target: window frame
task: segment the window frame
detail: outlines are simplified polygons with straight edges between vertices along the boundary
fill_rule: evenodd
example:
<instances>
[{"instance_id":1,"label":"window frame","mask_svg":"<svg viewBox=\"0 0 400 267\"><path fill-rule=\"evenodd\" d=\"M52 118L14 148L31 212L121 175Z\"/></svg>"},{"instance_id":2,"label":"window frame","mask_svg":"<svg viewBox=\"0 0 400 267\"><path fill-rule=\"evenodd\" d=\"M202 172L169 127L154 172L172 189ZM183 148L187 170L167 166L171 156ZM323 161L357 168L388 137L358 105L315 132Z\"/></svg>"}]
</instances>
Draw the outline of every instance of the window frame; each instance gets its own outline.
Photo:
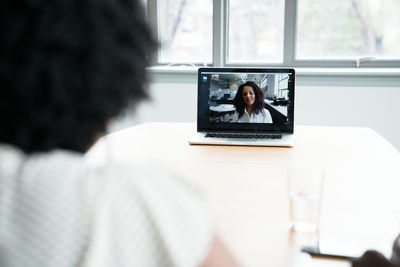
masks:
<instances>
[{"instance_id":1,"label":"window frame","mask_svg":"<svg viewBox=\"0 0 400 267\"><path fill-rule=\"evenodd\" d=\"M316 60L304 60L296 59L297 11L297 0L285 0L284 19L283 63L278 63L264 64L248 62L249 63L227 63L228 56L229 42L228 30L229 24L229 0L213 0L213 13L212 24L213 29L212 33L213 37L212 44L212 62L206 66L213 67L242 67L246 66L251 67L296 67L313 68L317 67L330 68L400 68L400 59L381 59L361 58L333 60L326 59ZM147 14L150 26L158 39L160 41L158 27L158 4L159 0L147 0ZM204 66L204 62L193 62L191 65L186 62L181 62L159 63L160 51L158 50L154 59L153 66L175 66L179 65L190 66Z\"/></svg>"}]
</instances>

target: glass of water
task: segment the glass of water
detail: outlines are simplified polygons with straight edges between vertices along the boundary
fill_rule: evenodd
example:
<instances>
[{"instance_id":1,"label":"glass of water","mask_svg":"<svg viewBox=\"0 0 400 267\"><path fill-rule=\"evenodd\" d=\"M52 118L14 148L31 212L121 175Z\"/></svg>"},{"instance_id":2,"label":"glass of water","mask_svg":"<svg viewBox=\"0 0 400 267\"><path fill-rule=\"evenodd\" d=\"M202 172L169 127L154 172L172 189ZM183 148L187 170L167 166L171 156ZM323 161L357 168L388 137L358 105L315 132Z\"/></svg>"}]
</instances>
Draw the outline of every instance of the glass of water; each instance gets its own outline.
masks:
<instances>
[{"instance_id":1,"label":"glass of water","mask_svg":"<svg viewBox=\"0 0 400 267\"><path fill-rule=\"evenodd\" d=\"M324 179L324 174L322 169L301 167L297 167L293 168L289 168L287 176L288 178L288 189L290 220L289 226L292 230L299 231L313 232L319 230L320 213L321 205L321 198Z\"/></svg>"}]
</instances>

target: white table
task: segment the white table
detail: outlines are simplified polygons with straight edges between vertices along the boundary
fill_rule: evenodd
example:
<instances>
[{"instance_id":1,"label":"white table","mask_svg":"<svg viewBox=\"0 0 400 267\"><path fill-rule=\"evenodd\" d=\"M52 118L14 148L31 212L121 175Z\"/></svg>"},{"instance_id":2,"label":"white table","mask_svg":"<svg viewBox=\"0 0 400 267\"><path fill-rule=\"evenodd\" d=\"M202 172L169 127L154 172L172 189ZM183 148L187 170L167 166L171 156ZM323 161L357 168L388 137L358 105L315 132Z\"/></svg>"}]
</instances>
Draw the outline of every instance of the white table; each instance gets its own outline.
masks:
<instances>
[{"instance_id":1,"label":"white table","mask_svg":"<svg viewBox=\"0 0 400 267\"><path fill-rule=\"evenodd\" d=\"M275 101L269 100L265 100L265 104L266 103L276 110L278 111L285 116L287 116L287 106L278 106L271 104Z\"/></svg>"},{"instance_id":2,"label":"white table","mask_svg":"<svg viewBox=\"0 0 400 267\"><path fill-rule=\"evenodd\" d=\"M228 112L235 111L235 106L232 104L222 104L215 106L211 106L210 109L211 111L220 112Z\"/></svg>"},{"instance_id":3,"label":"white table","mask_svg":"<svg viewBox=\"0 0 400 267\"><path fill-rule=\"evenodd\" d=\"M373 130L367 128L295 126L296 142L294 148L264 147L213 146L190 146L187 141L196 129L195 123L146 123L106 136L107 142L101 141L87 155L91 160L111 159L129 163L136 160L148 160L168 166L176 172L201 184L207 195L207 200L218 230L223 238L244 266L350 266L344 261L310 258L305 254L299 252L300 247L309 237L301 234L290 232L287 227L288 219L288 200L286 194L286 169L295 165L323 167L327 172L322 205L321 238L336 238L348 244L361 239L370 240L371 244L380 243L390 246L393 239L400 229L400 153L395 148Z\"/></svg>"}]
</instances>

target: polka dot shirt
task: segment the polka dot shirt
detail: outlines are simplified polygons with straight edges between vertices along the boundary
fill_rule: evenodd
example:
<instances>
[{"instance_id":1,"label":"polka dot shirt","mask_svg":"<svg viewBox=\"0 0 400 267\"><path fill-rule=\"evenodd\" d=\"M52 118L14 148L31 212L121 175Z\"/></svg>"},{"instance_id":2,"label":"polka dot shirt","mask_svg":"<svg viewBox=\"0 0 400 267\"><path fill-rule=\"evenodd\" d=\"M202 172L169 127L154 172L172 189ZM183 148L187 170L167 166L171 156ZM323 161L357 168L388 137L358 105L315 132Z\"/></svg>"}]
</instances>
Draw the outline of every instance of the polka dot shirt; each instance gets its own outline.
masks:
<instances>
[{"instance_id":1,"label":"polka dot shirt","mask_svg":"<svg viewBox=\"0 0 400 267\"><path fill-rule=\"evenodd\" d=\"M12 146L0 145L0 266L15 267L62 267L83 266L88 267L123 266L180 266L184 267L199 266L204 260L209 250L212 235L209 216L198 189L186 181L150 165L138 164L127 166L109 165L90 169L85 163L81 154L63 150L27 155Z\"/></svg>"}]
</instances>

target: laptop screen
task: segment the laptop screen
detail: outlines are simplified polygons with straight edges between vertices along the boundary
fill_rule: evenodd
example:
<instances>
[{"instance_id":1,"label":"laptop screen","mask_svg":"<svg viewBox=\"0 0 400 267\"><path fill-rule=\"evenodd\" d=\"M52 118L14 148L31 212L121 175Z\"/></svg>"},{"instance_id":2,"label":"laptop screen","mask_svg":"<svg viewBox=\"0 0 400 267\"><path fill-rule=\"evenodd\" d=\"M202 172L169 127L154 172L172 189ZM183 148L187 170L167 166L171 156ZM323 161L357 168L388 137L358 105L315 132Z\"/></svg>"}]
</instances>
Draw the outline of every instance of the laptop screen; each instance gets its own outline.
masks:
<instances>
[{"instance_id":1,"label":"laptop screen","mask_svg":"<svg viewBox=\"0 0 400 267\"><path fill-rule=\"evenodd\" d=\"M253 132L268 132L293 133L294 117L294 103L295 73L294 69L261 68L200 68L198 71L198 116L197 125L198 131L218 131Z\"/></svg>"}]
</instances>

